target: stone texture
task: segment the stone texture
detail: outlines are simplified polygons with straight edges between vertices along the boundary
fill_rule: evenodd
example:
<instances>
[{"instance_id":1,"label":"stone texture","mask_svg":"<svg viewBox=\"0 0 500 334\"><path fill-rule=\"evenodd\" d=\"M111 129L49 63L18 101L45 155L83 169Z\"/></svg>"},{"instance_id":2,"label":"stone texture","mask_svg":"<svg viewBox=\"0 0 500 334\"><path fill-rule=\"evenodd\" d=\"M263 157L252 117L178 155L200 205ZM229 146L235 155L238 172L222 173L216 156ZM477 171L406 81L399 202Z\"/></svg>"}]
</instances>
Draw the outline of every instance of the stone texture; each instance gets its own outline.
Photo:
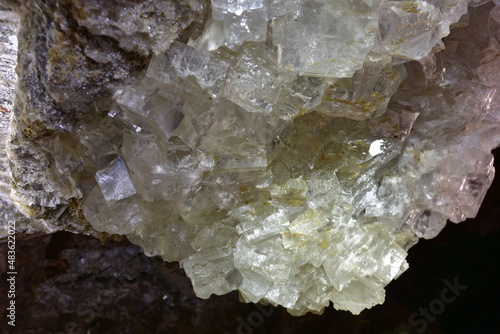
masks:
<instances>
[{"instance_id":1,"label":"stone texture","mask_svg":"<svg viewBox=\"0 0 500 334\"><path fill-rule=\"evenodd\" d=\"M2 56L0 60L0 219L5 222L16 220L21 229L25 230L28 229L28 219L21 214L15 206L10 196L11 190L10 172L6 149L6 145L8 137L10 118L14 105L15 87L17 79L15 71L15 67L17 63L17 33L19 22L19 16L8 7L2 8L0 5L0 53ZM0 239L7 235L6 224L0 224Z\"/></svg>"},{"instance_id":2,"label":"stone texture","mask_svg":"<svg viewBox=\"0 0 500 334\"><path fill-rule=\"evenodd\" d=\"M498 79L492 73L499 52L496 2L470 4L470 27L457 29L441 49L440 39L458 22L465 10L465 1L445 3L414 1L407 7L399 3L376 1L355 1L338 6L322 1L212 2L212 16L201 32L207 6L199 3L129 2L113 17L108 6L94 2L35 2L32 7L21 7L19 86L9 143L15 203L34 220L32 229L50 232L62 229L93 234L102 238L124 234L151 255L161 255L165 261L180 261L199 298L239 290L242 300L283 305L291 314L320 313L332 302L336 308L358 313L384 301L384 287L407 269L406 253L419 237L432 238L444 227L446 219L456 222L475 216L495 173L490 150L499 145ZM152 10L164 3L174 9L182 22ZM261 20L263 10L267 14L266 36ZM158 34L156 28L166 21L169 28ZM146 72L146 54L155 53ZM122 13L133 17L122 21ZM378 19L390 25L376 25Z\"/></svg>"},{"instance_id":3,"label":"stone texture","mask_svg":"<svg viewBox=\"0 0 500 334\"><path fill-rule=\"evenodd\" d=\"M144 55L157 54L164 52L169 49L170 44L176 39L183 30L193 25L199 24L200 17L204 14L208 5L206 1L200 0L172 1L168 0L156 1L152 0L146 1L126 1L108 2L99 0L81 1L70 1L72 15L80 26L87 28L91 34L99 36L108 36L117 41L120 48L129 51L134 51Z\"/></svg>"}]
</instances>

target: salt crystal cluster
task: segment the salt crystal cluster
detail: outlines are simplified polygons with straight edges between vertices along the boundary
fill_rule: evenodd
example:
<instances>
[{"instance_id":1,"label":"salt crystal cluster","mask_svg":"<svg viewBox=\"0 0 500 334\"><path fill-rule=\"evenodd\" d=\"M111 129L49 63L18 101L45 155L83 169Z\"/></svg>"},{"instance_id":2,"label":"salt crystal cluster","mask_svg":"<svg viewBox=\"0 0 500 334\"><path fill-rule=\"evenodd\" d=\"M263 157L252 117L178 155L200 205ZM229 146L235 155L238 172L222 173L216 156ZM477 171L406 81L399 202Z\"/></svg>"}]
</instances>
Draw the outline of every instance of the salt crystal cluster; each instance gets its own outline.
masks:
<instances>
[{"instance_id":1,"label":"salt crystal cluster","mask_svg":"<svg viewBox=\"0 0 500 334\"><path fill-rule=\"evenodd\" d=\"M330 304L356 314L384 301L384 287L408 268L406 252L419 237L432 238L444 227L447 219L458 222L475 215L494 175L492 149L500 144L499 78L493 68L498 68L500 8L491 1L469 7L478 29L459 28L443 45L442 39L467 11L467 1L289 0L212 0L212 13L202 32L194 35L187 43L175 41L165 53L154 55L143 79L116 92L115 105L105 117L78 123L75 132L85 153L88 176L96 175L93 190L87 195L83 208L85 216L96 230L125 235L149 254L162 256L165 261L179 261L201 299L237 290L246 302L265 302L286 307L291 314L320 313Z\"/></svg>"}]
</instances>

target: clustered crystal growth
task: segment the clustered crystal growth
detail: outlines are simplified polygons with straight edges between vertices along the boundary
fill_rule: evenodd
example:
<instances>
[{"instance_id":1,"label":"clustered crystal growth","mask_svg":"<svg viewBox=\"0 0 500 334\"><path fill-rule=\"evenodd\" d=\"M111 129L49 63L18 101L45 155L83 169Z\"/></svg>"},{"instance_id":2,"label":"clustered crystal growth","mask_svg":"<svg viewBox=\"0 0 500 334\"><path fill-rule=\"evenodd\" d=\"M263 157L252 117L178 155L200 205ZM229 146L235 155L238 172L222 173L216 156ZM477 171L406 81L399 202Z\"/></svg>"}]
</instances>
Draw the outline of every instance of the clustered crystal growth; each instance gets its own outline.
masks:
<instances>
[{"instance_id":1,"label":"clustered crystal growth","mask_svg":"<svg viewBox=\"0 0 500 334\"><path fill-rule=\"evenodd\" d=\"M84 154L85 171L97 181L84 203L84 215L96 230L125 235L151 255L160 255L167 261L178 261L192 281L196 294L202 298L238 290L246 302L268 302L286 307L291 314L318 313L332 302L335 308L358 313L384 301L384 287L407 269L406 252L420 237L433 238L449 219L455 223L475 215L493 177L491 149L499 145L500 114L496 89L500 82L492 69L498 64L500 10L492 2L472 7L483 22L482 28L448 39L446 50L441 40L467 10L467 1L448 0L410 1L252 0L212 0L212 13L202 32L192 36L188 43L174 42L167 52L153 56L144 79L115 93L116 104L105 118L79 122L74 133Z\"/></svg>"}]
</instances>

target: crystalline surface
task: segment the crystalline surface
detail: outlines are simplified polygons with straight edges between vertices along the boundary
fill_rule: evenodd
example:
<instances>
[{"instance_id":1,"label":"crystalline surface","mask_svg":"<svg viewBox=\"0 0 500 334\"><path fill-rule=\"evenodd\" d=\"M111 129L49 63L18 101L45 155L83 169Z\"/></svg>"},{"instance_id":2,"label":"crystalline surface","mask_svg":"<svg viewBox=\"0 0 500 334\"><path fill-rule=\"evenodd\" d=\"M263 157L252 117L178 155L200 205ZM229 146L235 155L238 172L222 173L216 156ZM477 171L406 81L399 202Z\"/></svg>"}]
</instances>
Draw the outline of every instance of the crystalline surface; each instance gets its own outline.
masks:
<instances>
[{"instance_id":1,"label":"crystalline surface","mask_svg":"<svg viewBox=\"0 0 500 334\"><path fill-rule=\"evenodd\" d=\"M96 230L125 235L133 242L142 246L148 255L161 255L166 261L178 261L191 279L196 294L202 298L237 290L246 302L269 302L286 307L294 316L310 312L320 313L332 302L336 308L358 313L384 301L384 287L408 268L406 252L419 238L434 238L448 221L457 222L475 216L494 175L491 150L500 144L500 82L495 71L499 57L499 8L492 2L471 6L469 28L463 19L443 43L441 39L466 11L465 1L338 1L304 0L241 1L213 0L211 16L203 32L186 43L175 41L167 52L153 56L144 79L115 93L115 104L105 118L77 124L74 133L85 156L81 159L53 159L62 173L67 165L95 174L96 182L86 184L84 215Z\"/></svg>"},{"instance_id":2,"label":"crystalline surface","mask_svg":"<svg viewBox=\"0 0 500 334\"><path fill-rule=\"evenodd\" d=\"M214 0L212 3L212 16L213 20L211 24L215 25L219 24L223 26L224 45L232 47L241 44L245 41L265 41L267 33L267 21L268 5L266 0Z\"/></svg>"},{"instance_id":3,"label":"crystalline surface","mask_svg":"<svg viewBox=\"0 0 500 334\"><path fill-rule=\"evenodd\" d=\"M377 29L379 0L369 1L356 0L347 5L342 2L323 0L298 0L299 7L297 11L287 11L273 19L273 41L277 45L279 54L278 61L282 70L298 71L302 74L317 76L346 77L352 76L353 72L361 67L368 53L374 44Z\"/></svg>"},{"instance_id":4,"label":"crystalline surface","mask_svg":"<svg viewBox=\"0 0 500 334\"><path fill-rule=\"evenodd\" d=\"M373 53L364 64L362 69L355 72L351 78L347 78L337 79L325 92L322 104L316 109L327 115L339 117L344 117L357 120L364 120L385 112L391 96L394 94L405 75L404 67L393 67L391 63L391 58L387 55Z\"/></svg>"},{"instance_id":5,"label":"crystalline surface","mask_svg":"<svg viewBox=\"0 0 500 334\"><path fill-rule=\"evenodd\" d=\"M103 169L96 172L96 179L106 201L116 201L134 195L136 191L131 179L124 161L119 156Z\"/></svg>"},{"instance_id":6,"label":"crystalline surface","mask_svg":"<svg viewBox=\"0 0 500 334\"><path fill-rule=\"evenodd\" d=\"M210 91L219 91L225 77L229 65L223 59L219 59L208 53L199 50L178 42L174 42L169 50L164 54L154 56L150 63L147 76L170 85L180 85L179 81L190 76L194 76L202 87Z\"/></svg>"},{"instance_id":7,"label":"crystalline surface","mask_svg":"<svg viewBox=\"0 0 500 334\"><path fill-rule=\"evenodd\" d=\"M467 2L464 0L425 0L403 1L392 1L388 0L382 2L380 10L380 31L382 48L390 54L397 57L402 57L412 59L420 59L428 55L435 45L441 43L441 38L448 35L450 25L458 21L462 15L467 12Z\"/></svg>"}]
</instances>

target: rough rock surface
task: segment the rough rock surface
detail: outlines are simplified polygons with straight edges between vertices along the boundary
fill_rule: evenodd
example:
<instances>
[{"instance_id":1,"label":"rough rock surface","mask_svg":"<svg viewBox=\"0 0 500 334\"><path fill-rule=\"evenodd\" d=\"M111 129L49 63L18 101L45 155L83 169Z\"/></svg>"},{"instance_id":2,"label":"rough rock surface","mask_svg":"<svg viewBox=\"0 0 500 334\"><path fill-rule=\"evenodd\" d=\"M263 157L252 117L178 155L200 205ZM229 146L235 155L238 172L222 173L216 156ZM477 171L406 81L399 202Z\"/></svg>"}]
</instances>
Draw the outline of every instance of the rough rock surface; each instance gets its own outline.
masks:
<instances>
[{"instance_id":1,"label":"rough rock surface","mask_svg":"<svg viewBox=\"0 0 500 334\"><path fill-rule=\"evenodd\" d=\"M17 33L19 22L19 16L14 12L7 8L3 9L0 5L0 53L2 56L0 59L0 218L2 222L16 220L20 229L27 230L29 221L25 216L23 216L15 206L10 196L11 190L11 183L10 172L6 149L6 145L8 136L10 117L14 105L14 101L16 80L15 68L17 63ZM6 235L6 225L0 223L0 238Z\"/></svg>"},{"instance_id":2,"label":"rough rock surface","mask_svg":"<svg viewBox=\"0 0 500 334\"><path fill-rule=\"evenodd\" d=\"M109 2L97 0L91 1L70 1L72 14L80 26L87 28L92 35L108 36L119 42L119 47L128 51L135 51L143 55L158 54L166 51L174 40L178 38L181 32L192 25L193 30L200 24L200 16L206 12L207 2L202 0L160 1L150 0L146 1L136 0L125 0Z\"/></svg>"},{"instance_id":3,"label":"rough rock surface","mask_svg":"<svg viewBox=\"0 0 500 334\"><path fill-rule=\"evenodd\" d=\"M95 117L109 101L111 96L117 88L130 81L145 68L147 63L144 54L165 50L173 39L182 34L184 29L203 21L207 6L205 2L192 1L186 2L173 1L127 2L130 6L110 6L108 1L37 1L22 2L17 6L10 4L20 15L18 71L19 80L16 101L14 108L8 148L11 164L12 179L14 183L13 199L21 211L32 219L29 230L49 232L64 230L101 235L91 228L82 217L79 209L85 190L75 187L76 182L83 184L88 176L69 160L75 158L69 134L78 119ZM146 41L152 37L158 43L147 43L151 48L138 50L133 41L141 40ZM56 150L63 150L68 162L55 161L51 154ZM98 29L88 29L96 15L103 15ZM128 27L122 25L126 22L136 26L136 35L127 36ZM173 9L174 13L166 14L159 9ZM175 21L167 15L176 14ZM106 10L97 12L97 8L106 8ZM58 137L65 143L61 147ZM148 25L144 26L145 19L149 20Z\"/></svg>"}]
</instances>

